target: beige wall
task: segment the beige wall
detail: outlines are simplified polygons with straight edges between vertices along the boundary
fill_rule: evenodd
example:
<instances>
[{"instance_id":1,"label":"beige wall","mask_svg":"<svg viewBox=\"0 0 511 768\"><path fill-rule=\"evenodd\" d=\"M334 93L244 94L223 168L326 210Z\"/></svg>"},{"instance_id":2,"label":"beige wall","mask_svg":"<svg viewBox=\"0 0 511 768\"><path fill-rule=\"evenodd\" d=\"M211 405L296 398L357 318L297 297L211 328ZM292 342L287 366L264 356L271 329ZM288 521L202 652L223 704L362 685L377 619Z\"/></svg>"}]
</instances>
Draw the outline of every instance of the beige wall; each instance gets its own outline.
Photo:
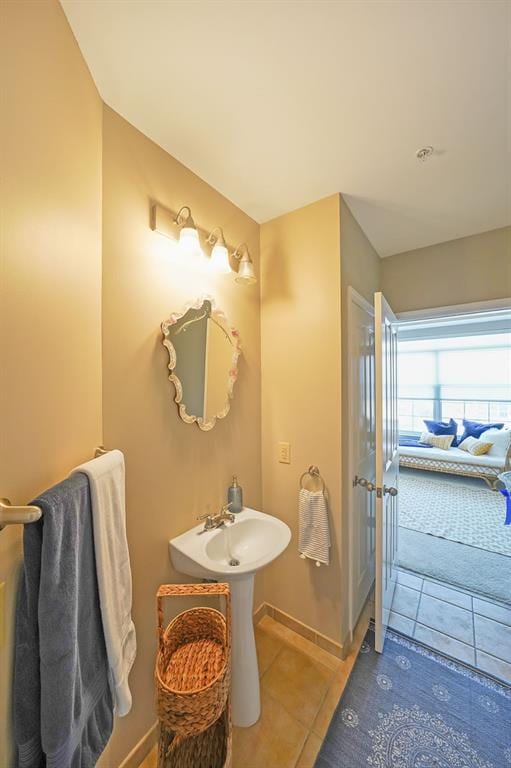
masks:
<instances>
[{"instance_id":1,"label":"beige wall","mask_svg":"<svg viewBox=\"0 0 511 768\"><path fill-rule=\"evenodd\" d=\"M0 3L0 57L2 118L0 122L1 209L0 308L0 495L22 504L64 477L73 466L91 457L95 446L101 442L101 342L100 320L101 276L101 102L60 6L55 1L22 2ZM12 642L16 571L21 552L21 525L0 531L0 581L7 582L7 640L0 648L0 766L8 766L11 741L9 736Z\"/></svg>"},{"instance_id":2,"label":"beige wall","mask_svg":"<svg viewBox=\"0 0 511 768\"><path fill-rule=\"evenodd\" d=\"M313 628L337 641L341 641L340 568L340 427L341 415L340 386L340 265L339 196L335 195L261 225L261 314L263 510L284 520L292 529L292 541L285 553L262 573L265 599ZM297 550L297 495L300 475L311 463L319 466L330 491L333 542L330 566L318 568L312 563L299 558ZM280 440L291 443L291 465L277 463L277 445Z\"/></svg>"},{"instance_id":3,"label":"beige wall","mask_svg":"<svg viewBox=\"0 0 511 768\"><path fill-rule=\"evenodd\" d=\"M369 300L381 284L395 311L505 297L511 293L510 228L379 260L339 194L259 226L101 102L57 0L19 1L1 3L1 71L17 74L1 84L5 119L1 121L2 217L0 276L0 493L23 502L66 475L71 467L91 456L94 446L102 441L102 402L105 445L122 449L126 454L128 528L134 581L134 610L139 650L131 679L134 704L131 714L118 722L101 765L115 768L154 723L153 669L155 646L154 592L161 582L186 580L172 570L168 558L167 539L187 529L199 515L222 504L233 472L244 486L245 502L284 519L293 531L289 549L256 579L256 604L265 599L338 642L344 640L346 538L341 537L341 498L348 479L342 477L349 425L345 399L346 289L350 284ZM180 421L166 374L167 354L161 343L160 322L187 301L210 294L241 333L243 352L231 413L208 434ZM166 240L149 230L149 207L151 199L173 209L189 203L197 222L207 230L221 223L231 244L247 241L258 270L260 241L262 250L260 286L238 286L230 275L214 277L174 264ZM297 490L300 474L312 463L318 464L330 490L333 542L331 567L318 569L297 556ZM6 644L0 646L0 766L7 765L15 574L20 560L21 529L0 532L0 581L6 581L8 615ZM291 465L277 463L277 442L291 442ZM101 395L101 242L103 237L103 391Z\"/></svg>"},{"instance_id":4,"label":"beige wall","mask_svg":"<svg viewBox=\"0 0 511 768\"><path fill-rule=\"evenodd\" d=\"M130 716L118 721L109 752L114 766L154 723L155 591L160 583L187 580L170 568L167 540L191 527L209 504L214 511L223 503L232 473L238 474L247 505L261 506L260 372L259 286L236 285L232 275L214 277L177 267L169 256L168 241L149 229L149 207L151 198L176 211L183 203L191 206L196 222L207 230L222 224L227 240L234 245L246 240L258 269L259 227L251 219L108 108L104 108L103 185L103 396L105 445L122 449L126 455L128 532L134 584L134 618L137 628L138 654L131 678L134 705ZM180 421L173 398L173 387L167 379L168 354L161 343L160 323L173 311L180 310L184 303L208 292L240 332L243 353L230 414L208 433Z\"/></svg>"},{"instance_id":5,"label":"beige wall","mask_svg":"<svg viewBox=\"0 0 511 768\"><path fill-rule=\"evenodd\" d=\"M395 312L400 312L511 297L511 226L399 254L382 259L382 290Z\"/></svg>"},{"instance_id":6,"label":"beige wall","mask_svg":"<svg viewBox=\"0 0 511 768\"><path fill-rule=\"evenodd\" d=\"M340 225L341 233L341 272L343 295L343 320L346 301L346 291L348 286L352 287L365 298L368 302L373 303L374 292L380 290L381 276L381 260L352 214L345 200L341 197Z\"/></svg>"},{"instance_id":7,"label":"beige wall","mask_svg":"<svg viewBox=\"0 0 511 768\"><path fill-rule=\"evenodd\" d=\"M380 289L381 275L381 260L355 219L346 203L341 197L340 229L341 235L341 276L342 298L341 317L342 339L342 484L343 513L342 563L348 565L349 553L348 520L352 478L348 475L351 423L352 416L349 412L348 395L349 359L348 310L348 287L352 287L372 305L374 300L374 293ZM348 635L348 599L349 575L346 567L342 569L341 590L341 598L343 607L341 632L343 639Z\"/></svg>"}]
</instances>

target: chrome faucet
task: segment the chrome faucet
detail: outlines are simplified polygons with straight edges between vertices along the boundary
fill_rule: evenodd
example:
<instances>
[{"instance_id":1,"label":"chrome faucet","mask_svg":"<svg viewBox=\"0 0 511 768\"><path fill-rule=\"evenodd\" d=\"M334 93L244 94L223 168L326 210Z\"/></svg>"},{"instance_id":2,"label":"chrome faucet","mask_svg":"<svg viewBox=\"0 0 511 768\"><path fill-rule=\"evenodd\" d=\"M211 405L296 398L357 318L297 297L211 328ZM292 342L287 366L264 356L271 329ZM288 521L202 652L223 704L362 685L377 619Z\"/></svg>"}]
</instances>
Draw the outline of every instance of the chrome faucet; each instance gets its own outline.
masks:
<instances>
[{"instance_id":1,"label":"chrome faucet","mask_svg":"<svg viewBox=\"0 0 511 768\"><path fill-rule=\"evenodd\" d=\"M215 515L206 514L196 518L201 521L205 521L203 530L201 532L212 530L223 526L227 521L231 523L235 523L235 515L228 511L232 503L229 503L222 506L220 512Z\"/></svg>"}]
</instances>

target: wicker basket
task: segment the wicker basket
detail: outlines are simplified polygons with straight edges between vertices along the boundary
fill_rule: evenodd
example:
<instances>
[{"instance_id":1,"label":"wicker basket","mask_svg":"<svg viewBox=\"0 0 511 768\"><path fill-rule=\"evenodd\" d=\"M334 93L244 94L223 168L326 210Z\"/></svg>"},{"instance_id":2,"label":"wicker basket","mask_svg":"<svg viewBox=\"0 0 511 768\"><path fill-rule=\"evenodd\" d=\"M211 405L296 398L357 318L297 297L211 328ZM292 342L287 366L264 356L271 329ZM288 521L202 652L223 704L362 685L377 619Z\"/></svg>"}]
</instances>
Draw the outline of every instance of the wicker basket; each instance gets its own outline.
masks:
<instances>
[{"instance_id":1,"label":"wicker basket","mask_svg":"<svg viewBox=\"0 0 511 768\"><path fill-rule=\"evenodd\" d=\"M219 719L206 730L194 736L178 736L162 727L160 734L158 762L159 768L231 768L232 762L232 732L229 702Z\"/></svg>"},{"instance_id":2,"label":"wicker basket","mask_svg":"<svg viewBox=\"0 0 511 768\"><path fill-rule=\"evenodd\" d=\"M225 710L229 692L231 662L230 593L228 584L209 583L185 585L162 585L157 593L158 632L159 648L157 655L155 674L157 697L157 713L162 728L173 733L178 737L192 736L205 731L217 721ZM163 630L163 597L201 596L218 595L225 597L225 615L212 608L192 608L178 615Z\"/></svg>"}]
</instances>

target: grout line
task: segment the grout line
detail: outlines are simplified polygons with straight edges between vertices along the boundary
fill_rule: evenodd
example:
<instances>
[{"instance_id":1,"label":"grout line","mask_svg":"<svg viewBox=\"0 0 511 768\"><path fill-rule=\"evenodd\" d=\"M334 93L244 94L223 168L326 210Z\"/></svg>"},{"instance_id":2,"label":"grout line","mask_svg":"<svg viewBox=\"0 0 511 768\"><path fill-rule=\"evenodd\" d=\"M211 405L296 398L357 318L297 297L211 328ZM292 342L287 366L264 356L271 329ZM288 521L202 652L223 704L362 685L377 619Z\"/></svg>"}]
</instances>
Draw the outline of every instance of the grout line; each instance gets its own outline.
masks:
<instances>
[{"instance_id":1,"label":"grout line","mask_svg":"<svg viewBox=\"0 0 511 768\"><path fill-rule=\"evenodd\" d=\"M266 690L266 695L281 708L283 709L290 718L302 728L306 731L305 736L299 755L300 756L308 736L312 729L312 724L311 726L307 726L288 710L286 706L275 696L270 692Z\"/></svg>"},{"instance_id":2,"label":"grout line","mask_svg":"<svg viewBox=\"0 0 511 768\"><path fill-rule=\"evenodd\" d=\"M404 588L409 589L417 592L418 590L419 592L421 591L420 587L419 589L415 587L409 585L402 582L397 581L396 585L402 587L406 587Z\"/></svg>"},{"instance_id":3,"label":"grout line","mask_svg":"<svg viewBox=\"0 0 511 768\"><path fill-rule=\"evenodd\" d=\"M475 610L473 612L475 617L475 615L476 615L482 618L499 624L505 627L507 627L511 628L511 623L507 623L481 613L479 611Z\"/></svg>"},{"instance_id":4,"label":"grout line","mask_svg":"<svg viewBox=\"0 0 511 768\"><path fill-rule=\"evenodd\" d=\"M437 595L433 595L426 592L423 592L426 596L434 599L439 600L455 607L470 611L472 610L472 596L467 593L464 593L459 590L452 589L449 585L438 582L438 586L443 586L448 589L451 589L469 598L471 607L467 609L467 607L454 602L446 597L438 597Z\"/></svg>"},{"instance_id":5,"label":"grout line","mask_svg":"<svg viewBox=\"0 0 511 768\"><path fill-rule=\"evenodd\" d=\"M509 664L511 662L501 658L483 649L478 648L476 639L475 620L476 614L503 627L508 627L510 626L494 618L485 616L476 612L474 605L474 600L478 599L489 604L498 606L509 609L509 606L502 604L498 601L482 597L473 593L464 591L444 582L424 577L423 576L421 584L420 595L414 620L392 607L391 610L400 616L409 620L413 621L412 632L410 636L415 640L417 626L422 625L469 648L472 648L474 652L474 668L479 669L477 665L478 657L478 650L499 661ZM472 644L455 637L425 623L418 621L418 618L423 595L430 597L449 606L455 607L470 612L471 616L472 632ZM424 592L424 583L427 581L438 584L459 593L467 596L470 600L470 609L460 606L445 599L430 595ZM407 587L418 592L414 587ZM429 646L435 650L439 650L433 646ZM409 586L403 584L400 586Z\"/></svg>"},{"instance_id":6,"label":"grout line","mask_svg":"<svg viewBox=\"0 0 511 768\"><path fill-rule=\"evenodd\" d=\"M312 731L310 730L309 730L306 735L305 740L295 763L294 764L294 768L298 765L303 754L305 749L305 746Z\"/></svg>"},{"instance_id":7,"label":"grout line","mask_svg":"<svg viewBox=\"0 0 511 768\"><path fill-rule=\"evenodd\" d=\"M424 593L424 586L425 580L423 577L421 584L420 597L418 602L416 615L413 628L413 638L415 638L415 634L418 622L419 611L422 600Z\"/></svg>"},{"instance_id":8,"label":"grout line","mask_svg":"<svg viewBox=\"0 0 511 768\"><path fill-rule=\"evenodd\" d=\"M435 578L435 577L427 575L423 575L423 580L426 581L443 586L454 591L470 597L474 596L479 598L479 595L463 589L455 585ZM494 602L488 598L480 598L492 602Z\"/></svg>"},{"instance_id":9,"label":"grout line","mask_svg":"<svg viewBox=\"0 0 511 768\"><path fill-rule=\"evenodd\" d=\"M280 655L283 651L285 647L284 643L283 645L277 652L275 656L265 670L260 676L260 686L262 683L262 681L265 676L269 671Z\"/></svg>"},{"instance_id":10,"label":"grout line","mask_svg":"<svg viewBox=\"0 0 511 768\"><path fill-rule=\"evenodd\" d=\"M417 620L419 612L419 608L422 601L422 598L425 593L424 592L424 582L425 580L423 579L421 584L420 597L417 607L417 609L416 620Z\"/></svg>"},{"instance_id":11,"label":"grout line","mask_svg":"<svg viewBox=\"0 0 511 768\"><path fill-rule=\"evenodd\" d=\"M396 614L402 617L403 618L405 618L410 621L415 621L415 619L405 614L394 608L391 608L391 612Z\"/></svg>"},{"instance_id":12,"label":"grout line","mask_svg":"<svg viewBox=\"0 0 511 768\"><path fill-rule=\"evenodd\" d=\"M508 664L511 665L511 662L494 655L493 653L490 653L484 649L476 648L476 652L481 652L488 656L489 656L497 661L503 662Z\"/></svg>"},{"instance_id":13,"label":"grout line","mask_svg":"<svg viewBox=\"0 0 511 768\"><path fill-rule=\"evenodd\" d=\"M500 601L496 599L492 599L486 596L481 595L473 593L471 593L472 599L477 599L481 602L497 606L511 611L511 604Z\"/></svg>"},{"instance_id":14,"label":"grout line","mask_svg":"<svg viewBox=\"0 0 511 768\"><path fill-rule=\"evenodd\" d=\"M473 642L475 662L476 668L477 666L477 655L476 644L475 623L475 616L473 606L473 600L471 597L471 616L472 620Z\"/></svg>"}]
</instances>

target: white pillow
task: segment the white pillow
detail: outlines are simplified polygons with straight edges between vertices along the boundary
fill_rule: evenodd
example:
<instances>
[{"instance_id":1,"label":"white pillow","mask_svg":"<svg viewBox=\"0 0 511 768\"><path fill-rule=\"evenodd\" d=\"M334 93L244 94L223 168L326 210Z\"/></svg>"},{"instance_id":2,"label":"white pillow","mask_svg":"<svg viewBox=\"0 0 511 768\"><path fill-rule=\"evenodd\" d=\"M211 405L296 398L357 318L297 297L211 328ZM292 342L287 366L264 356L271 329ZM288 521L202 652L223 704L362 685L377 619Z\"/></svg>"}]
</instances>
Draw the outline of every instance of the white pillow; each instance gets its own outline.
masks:
<instances>
[{"instance_id":1,"label":"white pillow","mask_svg":"<svg viewBox=\"0 0 511 768\"><path fill-rule=\"evenodd\" d=\"M469 436L458 445L459 449L464 451L469 452L469 447L474 444L478 442L477 438L473 437L474 436Z\"/></svg>"},{"instance_id":2,"label":"white pillow","mask_svg":"<svg viewBox=\"0 0 511 768\"><path fill-rule=\"evenodd\" d=\"M489 453L493 443L489 441L485 441L481 439L477 439L473 436L469 436L459 445L459 449L468 452L473 455L477 456Z\"/></svg>"},{"instance_id":3,"label":"white pillow","mask_svg":"<svg viewBox=\"0 0 511 768\"><path fill-rule=\"evenodd\" d=\"M437 448L444 450L449 450L454 439L454 435L435 435L429 432L425 432L421 434L420 441L421 443L430 444Z\"/></svg>"},{"instance_id":4,"label":"white pillow","mask_svg":"<svg viewBox=\"0 0 511 768\"><path fill-rule=\"evenodd\" d=\"M485 442L491 442L492 446L488 453L489 456L494 456L505 457L511 441L511 429L502 429L490 428L482 433L479 439Z\"/></svg>"}]
</instances>

